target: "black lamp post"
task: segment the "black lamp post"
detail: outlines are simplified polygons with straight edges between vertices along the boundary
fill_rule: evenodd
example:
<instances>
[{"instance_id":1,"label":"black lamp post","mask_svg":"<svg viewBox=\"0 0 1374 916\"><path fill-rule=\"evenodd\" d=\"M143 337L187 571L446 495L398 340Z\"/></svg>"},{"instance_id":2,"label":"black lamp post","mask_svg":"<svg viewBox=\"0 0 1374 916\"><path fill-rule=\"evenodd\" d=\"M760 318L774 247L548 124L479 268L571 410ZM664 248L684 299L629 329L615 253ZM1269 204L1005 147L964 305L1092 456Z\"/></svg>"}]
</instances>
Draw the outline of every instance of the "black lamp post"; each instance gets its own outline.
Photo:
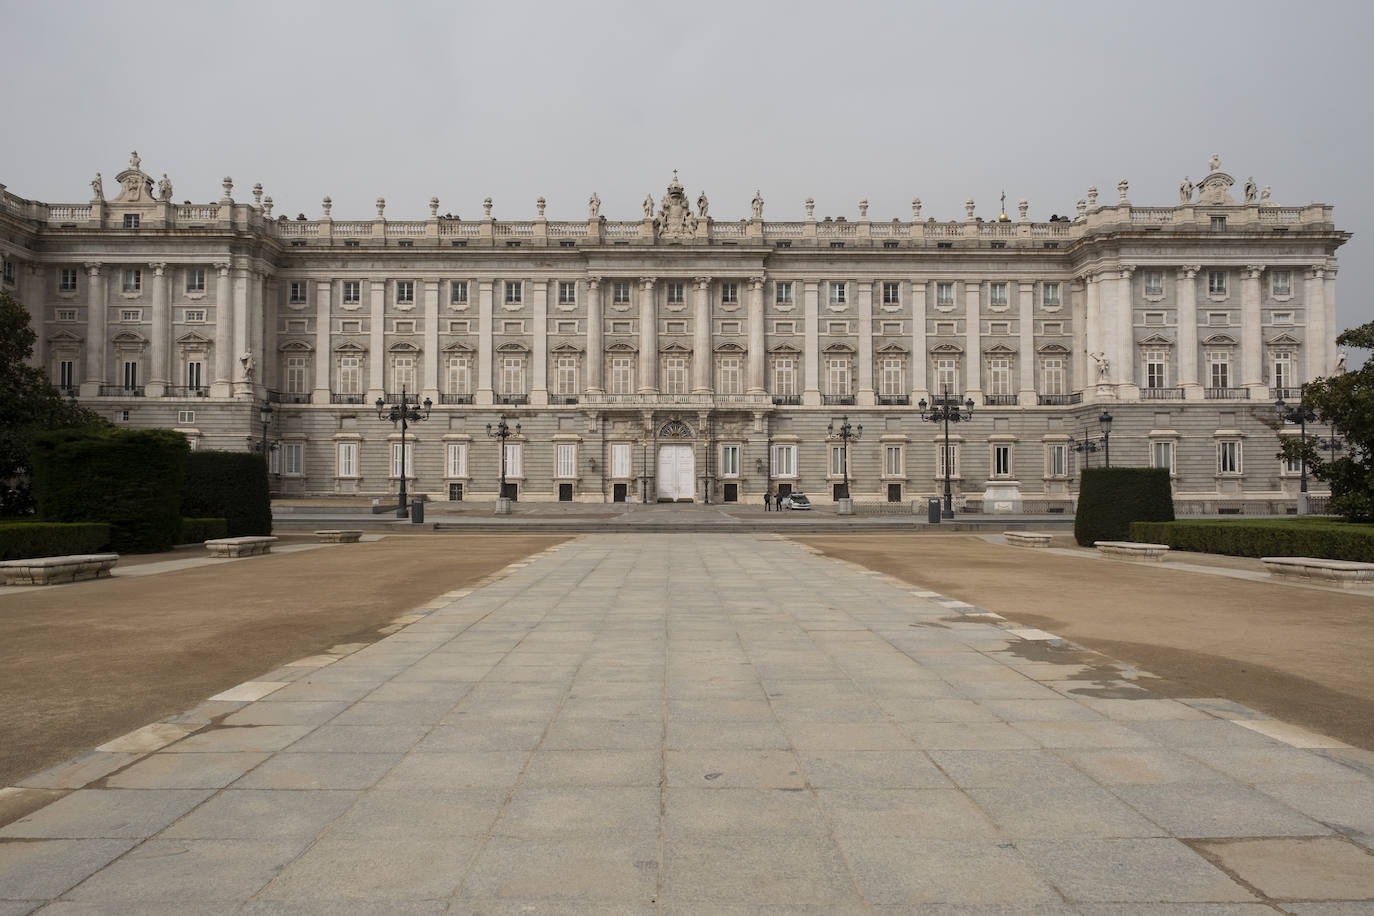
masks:
<instances>
[{"instance_id":1,"label":"black lamp post","mask_svg":"<svg viewBox=\"0 0 1374 916\"><path fill-rule=\"evenodd\" d=\"M489 422L486 426L487 436L500 440L500 488L498 499L505 498L507 490L506 477L506 447L507 441L511 436L520 434L521 424L517 422L512 432L503 413L499 418L495 428Z\"/></svg>"},{"instance_id":2,"label":"black lamp post","mask_svg":"<svg viewBox=\"0 0 1374 916\"><path fill-rule=\"evenodd\" d=\"M1110 413L1104 410L1098 419L1103 435L1104 467L1110 467L1109 437L1112 425L1113 419Z\"/></svg>"},{"instance_id":3,"label":"black lamp post","mask_svg":"<svg viewBox=\"0 0 1374 916\"><path fill-rule=\"evenodd\" d=\"M842 462L843 498L850 498L848 475L848 457L847 453L848 445L851 440L858 440L861 436L863 428L861 424L856 427L851 427L847 415L843 416L838 432L833 423L828 424L827 429L828 434L832 437L838 436L842 443Z\"/></svg>"},{"instance_id":4,"label":"black lamp post","mask_svg":"<svg viewBox=\"0 0 1374 916\"><path fill-rule=\"evenodd\" d=\"M1090 455L1098 450L1098 442L1094 439L1085 438L1082 440L1074 440L1073 450L1084 457L1084 467L1090 467Z\"/></svg>"},{"instance_id":5,"label":"black lamp post","mask_svg":"<svg viewBox=\"0 0 1374 916\"><path fill-rule=\"evenodd\" d=\"M647 482L648 478L647 469L647 454L648 434L646 430L642 437L641 486L642 484L641 505L647 505Z\"/></svg>"},{"instance_id":6,"label":"black lamp post","mask_svg":"<svg viewBox=\"0 0 1374 916\"><path fill-rule=\"evenodd\" d=\"M970 397L961 405L950 395L947 386L933 408L922 398L918 403L921 420L944 424L944 439L943 452L945 469L943 518L953 519L951 480L952 476L952 455L949 442L949 423L971 420L975 403Z\"/></svg>"},{"instance_id":7,"label":"black lamp post","mask_svg":"<svg viewBox=\"0 0 1374 916\"><path fill-rule=\"evenodd\" d=\"M382 398L378 398L375 403L378 420L390 420L394 425L399 421L401 425L401 445L399 502L396 518L408 518L407 493L407 477L408 473L406 447L406 437L409 423L429 420L433 400L426 398L421 405L417 397L413 399L409 398L404 386L399 404L387 406ZM423 415L418 409L423 406Z\"/></svg>"},{"instance_id":8,"label":"black lamp post","mask_svg":"<svg viewBox=\"0 0 1374 916\"><path fill-rule=\"evenodd\" d=\"M262 426L262 434L260 448L261 453L265 456L268 454L268 429L273 410L270 402L264 402L259 408L259 414Z\"/></svg>"},{"instance_id":9,"label":"black lamp post","mask_svg":"<svg viewBox=\"0 0 1374 916\"><path fill-rule=\"evenodd\" d=\"M1306 455L1306 435L1305 428L1306 422L1317 420L1315 412L1304 404L1305 386L1300 390L1300 403L1294 406L1287 405L1281 397L1274 404L1281 420L1285 422L1294 422L1300 424L1300 441L1302 450L1300 457L1300 494L1298 502L1298 514L1307 514L1308 504L1308 489ZM1334 446L1332 452L1334 457Z\"/></svg>"}]
</instances>

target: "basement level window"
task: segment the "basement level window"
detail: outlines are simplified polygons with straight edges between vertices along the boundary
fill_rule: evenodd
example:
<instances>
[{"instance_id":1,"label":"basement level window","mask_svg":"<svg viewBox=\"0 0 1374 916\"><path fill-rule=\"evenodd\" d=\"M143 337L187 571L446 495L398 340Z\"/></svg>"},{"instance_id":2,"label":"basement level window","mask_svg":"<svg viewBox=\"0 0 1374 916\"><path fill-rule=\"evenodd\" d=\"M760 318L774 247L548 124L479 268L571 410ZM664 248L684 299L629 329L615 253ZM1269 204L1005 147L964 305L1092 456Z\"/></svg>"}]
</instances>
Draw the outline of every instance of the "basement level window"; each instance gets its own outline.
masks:
<instances>
[{"instance_id":1,"label":"basement level window","mask_svg":"<svg viewBox=\"0 0 1374 916\"><path fill-rule=\"evenodd\" d=\"M954 243L945 241L947 242L937 242L937 249L952 249Z\"/></svg>"}]
</instances>

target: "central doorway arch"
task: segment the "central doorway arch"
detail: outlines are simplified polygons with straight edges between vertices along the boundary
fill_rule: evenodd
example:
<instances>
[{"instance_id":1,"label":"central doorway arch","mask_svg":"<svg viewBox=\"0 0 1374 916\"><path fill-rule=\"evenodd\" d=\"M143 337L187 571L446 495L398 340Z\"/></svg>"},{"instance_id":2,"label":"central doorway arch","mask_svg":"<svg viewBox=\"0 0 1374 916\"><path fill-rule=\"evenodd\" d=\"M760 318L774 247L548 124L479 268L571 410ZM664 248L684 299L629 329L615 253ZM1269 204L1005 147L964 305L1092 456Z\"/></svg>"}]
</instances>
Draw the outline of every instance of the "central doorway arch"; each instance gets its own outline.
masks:
<instances>
[{"instance_id":1,"label":"central doorway arch","mask_svg":"<svg viewBox=\"0 0 1374 916\"><path fill-rule=\"evenodd\" d=\"M690 427L679 419L674 418L659 428L659 440L657 468L657 501L662 502L693 502L695 489L695 446L682 440L692 440L694 434Z\"/></svg>"}]
</instances>

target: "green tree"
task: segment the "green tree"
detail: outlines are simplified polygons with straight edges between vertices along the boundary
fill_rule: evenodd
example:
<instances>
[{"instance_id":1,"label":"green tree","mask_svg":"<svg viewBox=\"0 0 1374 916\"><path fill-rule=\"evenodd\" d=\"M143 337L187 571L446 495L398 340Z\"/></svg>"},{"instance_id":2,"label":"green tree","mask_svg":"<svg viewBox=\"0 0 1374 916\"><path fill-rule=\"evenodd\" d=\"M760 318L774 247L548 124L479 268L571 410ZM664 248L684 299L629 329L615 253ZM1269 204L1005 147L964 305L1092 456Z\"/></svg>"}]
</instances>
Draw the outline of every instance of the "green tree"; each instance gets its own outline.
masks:
<instances>
[{"instance_id":1,"label":"green tree","mask_svg":"<svg viewBox=\"0 0 1374 916\"><path fill-rule=\"evenodd\" d=\"M1304 403L1315 412L1320 422L1332 426L1344 443L1344 449L1334 460L1322 454L1310 436L1305 443L1288 438L1282 443L1280 455L1292 459L1305 458L1313 476L1327 483L1332 491L1331 510L1349 521L1374 522L1374 359L1369 359L1357 370L1314 380L1304 387ZM1374 349L1374 321L1343 332L1337 338L1337 344L1344 347Z\"/></svg>"},{"instance_id":2,"label":"green tree","mask_svg":"<svg viewBox=\"0 0 1374 916\"><path fill-rule=\"evenodd\" d=\"M8 293L0 291L0 516L28 515L34 511L29 484L30 461L34 436L47 430L105 423L97 414L63 398L41 369L28 364L37 336L31 327L27 310Z\"/></svg>"}]
</instances>

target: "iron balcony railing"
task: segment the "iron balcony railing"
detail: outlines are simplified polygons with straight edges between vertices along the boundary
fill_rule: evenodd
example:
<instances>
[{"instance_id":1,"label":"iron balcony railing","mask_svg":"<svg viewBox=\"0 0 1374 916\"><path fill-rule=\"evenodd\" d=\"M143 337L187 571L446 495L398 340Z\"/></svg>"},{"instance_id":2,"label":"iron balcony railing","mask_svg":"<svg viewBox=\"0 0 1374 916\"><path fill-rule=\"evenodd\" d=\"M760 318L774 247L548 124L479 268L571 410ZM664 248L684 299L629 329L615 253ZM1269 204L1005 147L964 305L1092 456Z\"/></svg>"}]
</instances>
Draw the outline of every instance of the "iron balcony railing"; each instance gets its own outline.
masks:
<instances>
[{"instance_id":1,"label":"iron balcony railing","mask_svg":"<svg viewBox=\"0 0 1374 916\"><path fill-rule=\"evenodd\" d=\"M1140 389L1140 396L1142 400L1175 399L1183 399L1184 396L1182 387L1148 387Z\"/></svg>"}]
</instances>

